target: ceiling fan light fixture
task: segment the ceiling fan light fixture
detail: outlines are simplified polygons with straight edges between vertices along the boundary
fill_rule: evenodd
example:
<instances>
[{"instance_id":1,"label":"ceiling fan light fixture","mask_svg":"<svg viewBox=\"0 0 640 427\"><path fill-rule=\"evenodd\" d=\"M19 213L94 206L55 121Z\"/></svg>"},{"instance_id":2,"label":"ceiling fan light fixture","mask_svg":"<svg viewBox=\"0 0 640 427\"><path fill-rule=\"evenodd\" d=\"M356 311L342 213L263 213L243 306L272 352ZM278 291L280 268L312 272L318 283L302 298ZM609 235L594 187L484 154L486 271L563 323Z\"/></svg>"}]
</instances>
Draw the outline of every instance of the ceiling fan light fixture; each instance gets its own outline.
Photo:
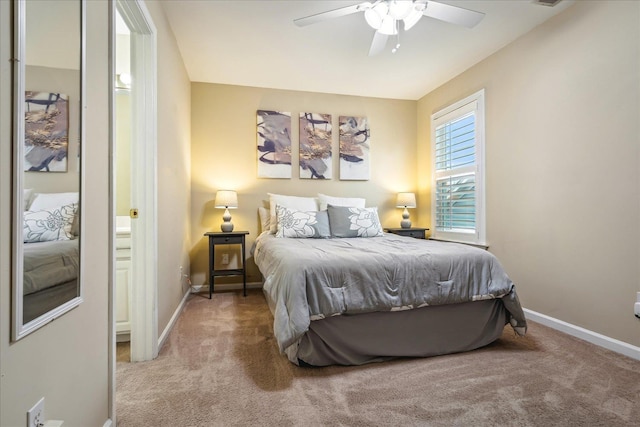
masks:
<instances>
[{"instance_id":1,"label":"ceiling fan light fixture","mask_svg":"<svg viewBox=\"0 0 640 427\"><path fill-rule=\"evenodd\" d=\"M396 35L397 33L397 27L396 22L397 22L394 18L389 15L388 15L383 18L382 23L378 31L383 34L388 35Z\"/></svg>"},{"instance_id":2,"label":"ceiling fan light fixture","mask_svg":"<svg viewBox=\"0 0 640 427\"><path fill-rule=\"evenodd\" d=\"M407 17L411 12L413 8L413 1L409 0L391 0L388 7L389 9L389 13L393 18L397 20L401 20Z\"/></svg>"},{"instance_id":3,"label":"ceiling fan light fixture","mask_svg":"<svg viewBox=\"0 0 640 427\"><path fill-rule=\"evenodd\" d=\"M354 4L300 18L294 20L294 24L300 27L306 26L330 19L362 12L368 25L376 30L369 51L369 57L378 54L384 49L389 36L398 36L395 51L399 50L399 40L401 29L398 21L404 21L402 30L407 31L417 24L423 15L442 21L467 27L472 28L482 20L486 14L435 0L369 0L358 4ZM562 0L531 0L541 2L557 2Z\"/></svg>"},{"instance_id":4,"label":"ceiling fan light fixture","mask_svg":"<svg viewBox=\"0 0 640 427\"><path fill-rule=\"evenodd\" d=\"M373 8L369 8L364 12L365 19L368 25L373 28L377 30L381 27L383 19L383 17Z\"/></svg>"},{"instance_id":5,"label":"ceiling fan light fixture","mask_svg":"<svg viewBox=\"0 0 640 427\"><path fill-rule=\"evenodd\" d=\"M406 31L413 27L420 20L423 15L422 11L417 9L418 8L413 8L409 14L408 16L403 19L404 25L404 30Z\"/></svg>"}]
</instances>

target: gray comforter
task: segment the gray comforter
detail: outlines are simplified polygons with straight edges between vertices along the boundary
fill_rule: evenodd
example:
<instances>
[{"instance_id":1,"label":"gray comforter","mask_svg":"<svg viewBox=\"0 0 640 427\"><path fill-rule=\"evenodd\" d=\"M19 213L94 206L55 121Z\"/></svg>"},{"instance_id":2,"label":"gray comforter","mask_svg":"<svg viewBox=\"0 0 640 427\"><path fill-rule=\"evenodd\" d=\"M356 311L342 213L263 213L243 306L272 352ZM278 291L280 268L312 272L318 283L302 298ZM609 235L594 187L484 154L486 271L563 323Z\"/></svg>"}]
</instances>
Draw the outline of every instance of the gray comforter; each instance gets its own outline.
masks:
<instances>
[{"instance_id":1,"label":"gray comforter","mask_svg":"<svg viewBox=\"0 0 640 427\"><path fill-rule=\"evenodd\" d=\"M409 238L390 234L372 238L310 239L276 238L271 234L263 233L256 240L254 259L265 279L263 289L274 317L274 333L281 351L285 352L289 347L296 344L309 327L311 321L330 316L381 311L404 310L426 306L448 304L497 298L501 298L510 316L510 323L519 335L526 333L526 321L513 284L495 257L487 251L466 245Z\"/></svg>"},{"instance_id":2,"label":"gray comforter","mask_svg":"<svg viewBox=\"0 0 640 427\"><path fill-rule=\"evenodd\" d=\"M77 279L79 266L78 240L61 240L59 241L53 241L24 244L24 273L23 290L24 296L50 287L69 282Z\"/></svg>"}]
</instances>

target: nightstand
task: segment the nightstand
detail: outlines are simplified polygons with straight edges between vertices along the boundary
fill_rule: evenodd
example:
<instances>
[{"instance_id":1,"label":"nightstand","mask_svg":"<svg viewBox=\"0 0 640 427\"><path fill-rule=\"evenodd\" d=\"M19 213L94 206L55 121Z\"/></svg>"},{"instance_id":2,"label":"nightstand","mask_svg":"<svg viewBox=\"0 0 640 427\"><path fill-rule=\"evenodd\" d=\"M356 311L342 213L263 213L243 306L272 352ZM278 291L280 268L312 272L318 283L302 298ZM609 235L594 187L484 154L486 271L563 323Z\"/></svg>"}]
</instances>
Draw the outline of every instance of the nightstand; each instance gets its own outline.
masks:
<instances>
[{"instance_id":1,"label":"nightstand","mask_svg":"<svg viewBox=\"0 0 640 427\"><path fill-rule=\"evenodd\" d=\"M425 239L425 232L429 230L428 228L385 228L384 231L394 234L402 236L411 237L421 239Z\"/></svg>"},{"instance_id":2,"label":"nightstand","mask_svg":"<svg viewBox=\"0 0 640 427\"><path fill-rule=\"evenodd\" d=\"M246 231L233 231L231 232L208 232L203 234L209 238L209 299L211 299L213 291L215 277L230 276L234 276L243 275L243 295L246 296L246 280L245 257L245 236L250 233ZM230 245L232 244L240 244L242 249L241 251L242 267L235 269L215 269L215 245Z\"/></svg>"}]
</instances>

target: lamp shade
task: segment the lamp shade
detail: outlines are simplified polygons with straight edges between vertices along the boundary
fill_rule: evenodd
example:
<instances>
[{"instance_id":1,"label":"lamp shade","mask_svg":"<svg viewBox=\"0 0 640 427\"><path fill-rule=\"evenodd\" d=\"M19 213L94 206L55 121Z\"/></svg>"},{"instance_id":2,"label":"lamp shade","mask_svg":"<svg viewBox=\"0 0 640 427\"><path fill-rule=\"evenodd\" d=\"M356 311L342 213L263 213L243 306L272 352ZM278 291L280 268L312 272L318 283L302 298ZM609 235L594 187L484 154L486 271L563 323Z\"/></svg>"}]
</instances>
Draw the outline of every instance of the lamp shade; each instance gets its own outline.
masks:
<instances>
[{"instance_id":1,"label":"lamp shade","mask_svg":"<svg viewBox=\"0 0 640 427\"><path fill-rule=\"evenodd\" d=\"M235 191L229 190L220 190L216 192L215 203L215 208L225 208L234 209L238 207L237 194Z\"/></svg>"},{"instance_id":2,"label":"lamp shade","mask_svg":"<svg viewBox=\"0 0 640 427\"><path fill-rule=\"evenodd\" d=\"M416 201L415 194L413 193L407 192L397 193L397 199L396 206L398 207L411 208L415 208L416 206Z\"/></svg>"}]
</instances>

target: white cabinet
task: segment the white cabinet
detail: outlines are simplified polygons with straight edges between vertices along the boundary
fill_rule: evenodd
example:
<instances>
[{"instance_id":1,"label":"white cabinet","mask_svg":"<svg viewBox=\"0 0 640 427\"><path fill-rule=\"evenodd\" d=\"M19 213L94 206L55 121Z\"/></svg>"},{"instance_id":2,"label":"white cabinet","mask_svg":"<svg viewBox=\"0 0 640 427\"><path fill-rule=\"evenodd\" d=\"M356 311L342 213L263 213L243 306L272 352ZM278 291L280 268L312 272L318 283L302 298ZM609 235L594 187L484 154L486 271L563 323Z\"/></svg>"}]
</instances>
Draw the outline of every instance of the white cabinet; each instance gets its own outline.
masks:
<instances>
[{"instance_id":1,"label":"white cabinet","mask_svg":"<svg viewBox=\"0 0 640 427\"><path fill-rule=\"evenodd\" d=\"M116 290L115 313L117 341L129 341L131 311L130 305L131 297L131 250L130 221L130 217L117 217L116 228L116 273L115 282Z\"/></svg>"}]
</instances>

